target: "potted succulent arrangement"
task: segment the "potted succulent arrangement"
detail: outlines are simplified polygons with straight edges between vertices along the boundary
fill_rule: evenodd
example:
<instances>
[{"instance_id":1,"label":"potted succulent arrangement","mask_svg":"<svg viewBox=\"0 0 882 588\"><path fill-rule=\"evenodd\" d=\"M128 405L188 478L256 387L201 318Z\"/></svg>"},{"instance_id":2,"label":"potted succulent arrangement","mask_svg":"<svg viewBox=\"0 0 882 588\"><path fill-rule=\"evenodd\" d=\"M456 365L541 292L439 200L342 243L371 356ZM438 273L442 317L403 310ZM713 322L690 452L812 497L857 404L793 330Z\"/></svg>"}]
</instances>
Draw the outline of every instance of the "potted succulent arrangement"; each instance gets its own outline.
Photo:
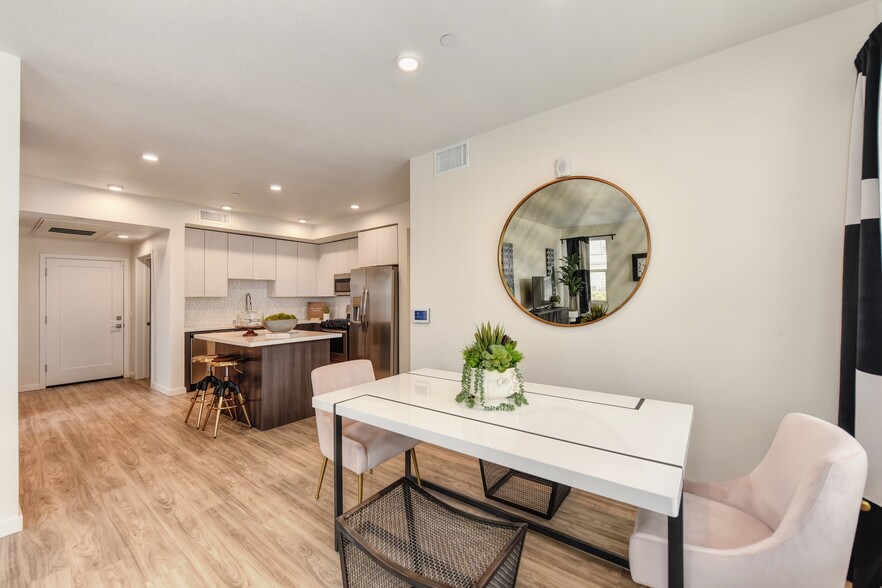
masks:
<instances>
[{"instance_id":1,"label":"potted succulent arrangement","mask_svg":"<svg viewBox=\"0 0 882 588\"><path fill-rule=\"evenodd\" d=\"M561 258L560 275L558 282L567 287L569 294L569 310L572 318L578 315L578 297L585 287L585 281L579 273L581 269L581 255L575 253Z\"/></svg>"},{"instance_id":2,"label":"potted succulent arrangement","mask_svg":"<svg viewBox=\"0 0 882 588\"><path fill-rule=\"evenodd\" d=\"M462 370L461 391L456 397L456 401L472 408L478 403L486 410L512 411L515 407L528 404L524 391L524 381L518 366L524 355L517 349L517 342L506 335L504 326L498 325L494 327L487 323L476 328L474 342L462 350L464 362Z\"/></svg>"},{"instance_id":3,"label":"potted succulent arrangement","mask_svg":"<svg viewBox=\"0 0 882 588\"><path fill-rule=\"evenodd\" d=\"M329 320L330 318L330 307L328 303L324 303L323 308L322 306L323 314L323 320Z\"/></svg>"},{"instance_id":4,"label":"potted succulent arrangement","mask_svg":"<svg viewBox=\"0 0 882 588\"><path fill-rule=\"evenodd\" d=\"M583 313L579 320L583 323L590 322L601 318L606 315L608 311L608 307L606 304L598 303L591 303L587 312Z\"/></svg>"}]
</instances>

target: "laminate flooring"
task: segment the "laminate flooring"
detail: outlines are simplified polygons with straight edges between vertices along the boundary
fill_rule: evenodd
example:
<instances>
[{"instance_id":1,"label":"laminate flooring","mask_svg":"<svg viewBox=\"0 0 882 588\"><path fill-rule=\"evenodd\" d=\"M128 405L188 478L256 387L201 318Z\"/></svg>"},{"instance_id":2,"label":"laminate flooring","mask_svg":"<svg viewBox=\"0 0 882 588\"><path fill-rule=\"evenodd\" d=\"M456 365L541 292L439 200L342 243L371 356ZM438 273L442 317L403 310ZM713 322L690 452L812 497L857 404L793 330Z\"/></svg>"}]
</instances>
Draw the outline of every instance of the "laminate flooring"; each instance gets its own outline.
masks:
<instances>
[{"instance_id":1,"label":"laminate flooring","mask_svg":"<svg viewBox=\"0 0 882 588\"><path fill-rule=\"evenodd\" d=\"M223 418L218 439L183 422L188 397L167 398L132 380L111 380L22 393L20 397L20 451L21 503L25 524L24 532L0 539L0 586L147 586L151 587L248 586L341 586L340 563L333 546L332 519L333 471L329 466L320 500L313 498L321 458L313 418L260 433ZM518 586L527 587L635 588L628 572L530 532L523 555ZM551 524L625 555L635 513L632 508L573 490ZM421 475L478 497L483 496L479 468L475 459L423 444L418 450ZM394 459L365 476L365 496L370 495L402 475L402 459ZM345 474L345 509L355 504L355 475Z\"/></svg>"}]
</instances>

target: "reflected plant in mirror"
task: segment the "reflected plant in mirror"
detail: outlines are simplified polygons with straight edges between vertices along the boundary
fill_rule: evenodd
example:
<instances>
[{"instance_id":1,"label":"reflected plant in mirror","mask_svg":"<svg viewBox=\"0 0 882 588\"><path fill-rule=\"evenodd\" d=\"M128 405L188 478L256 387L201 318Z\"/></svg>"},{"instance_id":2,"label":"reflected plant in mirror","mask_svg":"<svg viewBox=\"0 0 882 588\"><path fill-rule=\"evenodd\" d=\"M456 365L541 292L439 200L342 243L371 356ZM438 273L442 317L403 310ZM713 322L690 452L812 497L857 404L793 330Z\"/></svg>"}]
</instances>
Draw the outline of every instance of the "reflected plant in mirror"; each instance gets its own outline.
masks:
<instances>
[{"instance_id":1,"label":"reflected plant in mirror","mask_svg":"<svg viewBox=\"0 0 882 588\"><path fill-rule=\"evenodd\" d=\"M588 176L569 176L541 185L522 199L509 216L500 237L498 255L500 277L510 298L525 312L544 323L563 326L582 326L595 323L615 313L627 303L642 283L650 260L650 236L645 217L634 199L622 189L606 180ZM640 254L641 272L637 282L631 277L634 254Z\"/></svg>"}]
</instances>

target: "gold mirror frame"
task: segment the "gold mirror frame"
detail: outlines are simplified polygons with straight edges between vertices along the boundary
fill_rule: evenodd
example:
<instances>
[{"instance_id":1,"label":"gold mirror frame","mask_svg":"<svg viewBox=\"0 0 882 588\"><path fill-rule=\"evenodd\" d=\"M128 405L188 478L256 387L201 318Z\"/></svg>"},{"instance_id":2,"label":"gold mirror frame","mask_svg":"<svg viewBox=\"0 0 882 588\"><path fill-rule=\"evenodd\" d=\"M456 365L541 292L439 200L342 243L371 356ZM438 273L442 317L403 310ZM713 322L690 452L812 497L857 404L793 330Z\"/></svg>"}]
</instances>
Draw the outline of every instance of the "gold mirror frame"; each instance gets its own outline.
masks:
<instances>
[{"instance_id":1,"label":"gold mirror frame","mask_svg":"<svg viewBox=\"0 0 882 588\"><path fill-rule=\"evenodd\" d=\"M628 303L642 284L648 271L651 257L651 239L649 227L645 216L641 208L630 194L617 185L602 178L590 176L567 176L550 181L534 189L521 200L508 216L500 234L497 249L497 262L499 277L505 291L513 303L523 312L535 320L555 327L581 327L597 323L616 313ZM630 201L642 220L646 236L646 260L643 271L630 293L617 307L601 317L592 321L569 324L556 323L544 319L534 314L517 300L514 293L510 290L504 274L502 257L504 238L512 220L525 203L533 196L552 185L573 180L589 180L602 183L616 190ZM559 266L555 266L555 277ZM555 260L556 264L561 260Z\"/></svg>"}]
</instances>

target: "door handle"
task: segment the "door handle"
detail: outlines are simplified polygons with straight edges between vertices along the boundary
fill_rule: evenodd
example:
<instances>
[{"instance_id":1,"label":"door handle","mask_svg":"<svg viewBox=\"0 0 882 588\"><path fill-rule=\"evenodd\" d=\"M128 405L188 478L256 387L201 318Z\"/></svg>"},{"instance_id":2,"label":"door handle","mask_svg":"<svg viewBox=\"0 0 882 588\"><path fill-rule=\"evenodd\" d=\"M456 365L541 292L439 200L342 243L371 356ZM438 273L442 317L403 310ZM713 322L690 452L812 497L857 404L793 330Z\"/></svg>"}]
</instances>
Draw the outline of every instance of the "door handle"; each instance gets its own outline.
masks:
<instances>
[{"instance_id":1,"label":"door handle","mask_svg":"<svg viewBox=\"0 0 882 588\"><path fill-rule=\"evenodd\" d=\"M115 328L117 328L118 329L123 327L123 325L119 323L117 323L116 325L115 323Z\"/></svg>"},{"instance_id":2,"label":"door handle","mask_svg":"<svg viewBox=\"0 0 882 588\"><path fill-rule=\"evenodd\" d=\"M362 320L362 331L367 332L369 325L369 314L368 316L369 308L369 290L365 289L363 292L363 303Z\"/></svg>"}]
</instances>

